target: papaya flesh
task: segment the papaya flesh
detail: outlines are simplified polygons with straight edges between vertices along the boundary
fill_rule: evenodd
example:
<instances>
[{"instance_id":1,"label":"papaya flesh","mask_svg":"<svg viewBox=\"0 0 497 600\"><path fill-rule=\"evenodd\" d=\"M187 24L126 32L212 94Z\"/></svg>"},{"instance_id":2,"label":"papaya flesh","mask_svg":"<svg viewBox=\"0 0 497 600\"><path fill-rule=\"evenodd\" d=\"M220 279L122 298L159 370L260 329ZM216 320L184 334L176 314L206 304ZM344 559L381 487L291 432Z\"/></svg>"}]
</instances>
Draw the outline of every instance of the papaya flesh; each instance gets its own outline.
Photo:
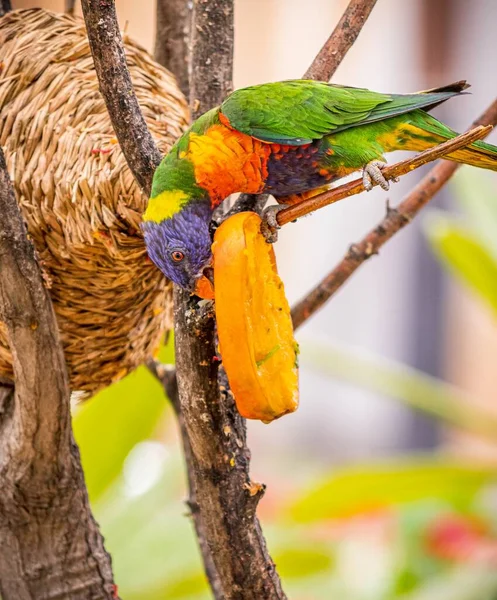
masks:
<instances>
[{"instance_id":1,"label":"papaya flesh","mask_svg":"<svg viewBox=\"0 0 497 600\"><path fill-rule=\"evenodd\" d=\"M298 372L297 361L298 347L294 339L290 310L284 291L283 283L278 275L273 247L266 242L260 231L261 219L255 212L241 212L227 219L216 231L213 245L215 306L220 349L223 363L240 415L250 419L258 419L267 423L285 414L295 411L298 405Z\"/></svg>"}]
</instances>

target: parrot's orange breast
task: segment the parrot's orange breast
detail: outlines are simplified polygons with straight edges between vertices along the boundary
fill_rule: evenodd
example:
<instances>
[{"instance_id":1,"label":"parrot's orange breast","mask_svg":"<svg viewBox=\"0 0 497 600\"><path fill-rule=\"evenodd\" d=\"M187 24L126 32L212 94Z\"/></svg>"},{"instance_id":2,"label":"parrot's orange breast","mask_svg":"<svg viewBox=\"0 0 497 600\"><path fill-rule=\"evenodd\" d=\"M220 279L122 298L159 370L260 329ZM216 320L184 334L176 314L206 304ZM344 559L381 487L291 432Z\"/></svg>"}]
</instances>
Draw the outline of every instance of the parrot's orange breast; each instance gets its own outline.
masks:
<instances>
[{"instance_id":1,"label":"parrot's orange breast","mask_svg":"<svg viewBox=\"0 0 497 600\"><path fill-rule=\"evenodd\" d=\"M214 207L220 204L226 197L235 192L260 193L263 189L268 175L267 166L269 156L271 152L271 146L221 124L210 126L204 134L190 133L189 145L185 157L192 161L194 168L196 183L208 192Z\"/></svg>"},{"instance_id":2,"label":"parrot's orange breast","mask_svg":"<svg viewBox=\"0 0 497 600\"><path fill-rule=\"evenodd\" d=\"M240 192L251 193L269 193L278 198L302 194L328 185L332 180L349 173L351 169L344 170L339 166L322 163L325 152L321 140L299 146L264 142L233 129L229 126L221 123L210 126L202 135L191 131L188 149L183 156L193 163L196 184L208 192L213 209L232 193Z\"/></svg>"}]
</instances>

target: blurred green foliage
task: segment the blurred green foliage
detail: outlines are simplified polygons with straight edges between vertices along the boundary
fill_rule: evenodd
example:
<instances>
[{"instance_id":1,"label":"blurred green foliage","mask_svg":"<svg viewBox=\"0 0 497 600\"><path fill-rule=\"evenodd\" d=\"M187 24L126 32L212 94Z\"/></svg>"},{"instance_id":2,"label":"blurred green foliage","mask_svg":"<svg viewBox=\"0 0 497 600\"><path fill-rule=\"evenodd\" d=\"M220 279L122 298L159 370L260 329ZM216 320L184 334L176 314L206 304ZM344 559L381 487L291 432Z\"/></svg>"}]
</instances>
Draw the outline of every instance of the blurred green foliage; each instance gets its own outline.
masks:
<instances>
[{"instance_id":1,"label":"blurred green foliage","mask_svg":"<svg viewBox=\"0 0 497 600\"><path fill-rule=\"evenodd\" d=\"M104 390L88 401L78 405L74 412L73 425L75 437L81 449L81 455L90 501L97 501L120 473L125 459L133 447L150 436L165 408L166 400L162 391L162 387L143 365L125 378ZM174 350L172 342L160 350L159 358L165 362L173 362Z\"/></svg>"},{"instance_id":2,"label":"blurred green foliage","mask_svg":"<svg viewBox=\"0 0 497 600\"><path fill-rule=\"evenodd\" d=\"M146 439L152 434L160 416L164 413L165 401L161 386L147 371L145 367L141 367L125 379L104 390L89 401L78 407L74 420L74 429L76 439L82 449L82 460L91 501L97 501L120 474L124 460L135 445Z\"/></svg>"},{"instance_id":3,"label":"blurred green foliage","mask_svg":"<svg viewBox=\"0 0 497 600\"><path fill-rule=\"evenodd\" d=\"M428 239L437 257L457 278L476 293L493 311L497 316L497 188L494 177L490 174L471 169L462 169L456 176L453 188L456 192L456 197L462 212L459 216L440 211L431 211L425 220L425 228Z\"/></svg>"},{"instance_id":4,"label":"blurred green foliage","mask_svg":"<svg viewBox=\"0 0 497 600\"><path fill-rule=\"evenodd\" d=\"M143 493L135 494L122 476L118 478L103 499L94 505L96 516L101 524L106 541L106 546L112 556L116 580L119 585L120 595L127 600L163 600L182 599L195 600L208 597L205 579L202 571L193 529L184 500L185 496L180 449L176 444L161 444L164 450L154 482ZM137 470L148 468L140 459L136 465Z\"/></svg>"},{"instance_id":5,"label":"blurred green foliage","mask_svg":"<svg viewBox=\"0 0 497 600\"><path fill-rule=\"evenodd\" d=\"M469 465L463 465L431 456L425 457L420 456L379 464L360 465L339 470L328 479L321 482L293 505L291 515L296 522L312 522L327 519L350 517L355 515L389 507L402 505L430 498L446 501L460 510L467 510L477 493L484 484L492 482L496 475L493 469Z\"/></svg>"}]
</instances>

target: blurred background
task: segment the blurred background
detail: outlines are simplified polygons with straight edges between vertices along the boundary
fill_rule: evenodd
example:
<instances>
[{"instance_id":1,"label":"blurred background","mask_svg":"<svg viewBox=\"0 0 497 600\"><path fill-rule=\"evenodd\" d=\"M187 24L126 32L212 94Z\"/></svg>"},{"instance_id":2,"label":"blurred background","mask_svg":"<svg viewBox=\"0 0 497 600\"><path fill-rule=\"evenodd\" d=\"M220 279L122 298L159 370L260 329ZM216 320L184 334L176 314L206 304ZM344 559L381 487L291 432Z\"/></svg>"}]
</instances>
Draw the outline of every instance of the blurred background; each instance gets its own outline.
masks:
<instances>
[{"instance_id":1,"label":"blurred background","mask_svg":"<svg viewBox=\"0 0 497 600\"><path fill-rule=\"evenodd\" d=\"M269 425L248 423L253 478L269 485L259 513L287 593L291 599L390 600L495 600L497 596L497 359L497 175L464 167L424 213L367 263L297 334L301 347L301 405L297 412ZM174 418L160 387L143 368L75 410L75 426L94 508L111 553L122 598L130 600L209 599L186 504L185 476ZM379 0L369 20L332 81L387 92L412 92L466 79L472 84L471 94L451 100L434 113L457 131L466 128L497 95L496 1L489 0ZM235 0L235 87L301 76L331 32L347 4L345 0ZM378 189L327 208L284 229L276 247L280 271L291 303L299 299L340 260L345 252L383 217L387 198L396 205L423 174L419 169L393 186L388 194ZM152 52L154 46L155 1L116 0L120 21L127 34ZM64 0L13 0L14 8L40 6L63 12ZM163 348L162 359L173 362L172 348Z\"/></svg>"}]
</instances>

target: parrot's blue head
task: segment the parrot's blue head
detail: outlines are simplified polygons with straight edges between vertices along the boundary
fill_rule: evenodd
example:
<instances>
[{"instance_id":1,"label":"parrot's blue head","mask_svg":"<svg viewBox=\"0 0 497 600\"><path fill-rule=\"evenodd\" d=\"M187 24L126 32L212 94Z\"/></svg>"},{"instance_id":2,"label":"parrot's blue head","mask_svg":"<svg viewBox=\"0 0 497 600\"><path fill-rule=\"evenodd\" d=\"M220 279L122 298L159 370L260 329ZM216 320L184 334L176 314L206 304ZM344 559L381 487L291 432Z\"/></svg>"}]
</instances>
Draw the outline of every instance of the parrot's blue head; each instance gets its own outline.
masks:
<instances>
[{"instance_id":1,"label":"parrot's blue head","mask_svg":"<svg viewBox=\"0 0 497 600\"><path fill-rule=\"evenodd\" d=\"M151 259L167 278L181 287L194 293L200 278L205 275L204 270L212 265L211 240L209 225L212 212L209 204L205 202L193 202L186 205L179 211L171 217L158 222L150 220L142 222L142 228L148 253Z\"/></svg>"}]
</instances>

